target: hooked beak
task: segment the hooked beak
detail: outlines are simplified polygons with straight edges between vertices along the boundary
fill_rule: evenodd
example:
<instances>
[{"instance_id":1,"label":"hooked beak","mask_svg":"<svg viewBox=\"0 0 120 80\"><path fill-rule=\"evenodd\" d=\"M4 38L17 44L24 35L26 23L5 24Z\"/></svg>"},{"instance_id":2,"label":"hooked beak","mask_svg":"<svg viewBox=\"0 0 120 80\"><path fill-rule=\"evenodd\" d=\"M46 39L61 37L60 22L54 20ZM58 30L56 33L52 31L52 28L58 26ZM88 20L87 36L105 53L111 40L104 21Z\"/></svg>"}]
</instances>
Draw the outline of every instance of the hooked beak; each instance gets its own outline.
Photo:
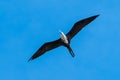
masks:
<instances>
[{"instance_id":1,"label":"hooked beak","mask_svg":"<svg viewBox=\"0 0 120 80\"><path fill-rule=\"evenodd\" d=\"M59 31L62 36L62 31L60 29Z\"/></svg>"}]
</instances>

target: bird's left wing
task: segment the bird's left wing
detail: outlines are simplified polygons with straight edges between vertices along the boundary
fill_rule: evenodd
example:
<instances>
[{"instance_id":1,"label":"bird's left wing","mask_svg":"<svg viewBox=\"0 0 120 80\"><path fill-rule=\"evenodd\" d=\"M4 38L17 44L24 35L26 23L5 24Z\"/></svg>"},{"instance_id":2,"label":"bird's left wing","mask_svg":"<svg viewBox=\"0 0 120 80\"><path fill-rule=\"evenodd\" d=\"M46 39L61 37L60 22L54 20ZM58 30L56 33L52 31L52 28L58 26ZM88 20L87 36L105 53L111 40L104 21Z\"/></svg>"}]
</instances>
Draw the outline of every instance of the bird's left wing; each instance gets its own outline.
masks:
<instances>
[{"instance_id":1,"label":"bird's left wing","mask_svg":"<svg viewBox=\"0 0 120 80\"><path fill-rule=\"evenodd\" d=\"M53 49L58 47L62 45L61 39L56 40L51 42L48 42L44 44L39 48L35 54L33 54L33 55L28 61L32 60L40 56L46 52Z\"/></svg>"},{"instance_id":2,"label":"bird's left wing","mask_svg":"<svg viewBox=\"0 0 120 80\"><path fill-rule=\"evenodd\" d=\"M100 15L94 15L96 16L92 16L88 18L86 18L75 23L71 30L66 34L67 38L70 40L84 27L91 22L97 17Z\"/></svg>"}]
</instances>

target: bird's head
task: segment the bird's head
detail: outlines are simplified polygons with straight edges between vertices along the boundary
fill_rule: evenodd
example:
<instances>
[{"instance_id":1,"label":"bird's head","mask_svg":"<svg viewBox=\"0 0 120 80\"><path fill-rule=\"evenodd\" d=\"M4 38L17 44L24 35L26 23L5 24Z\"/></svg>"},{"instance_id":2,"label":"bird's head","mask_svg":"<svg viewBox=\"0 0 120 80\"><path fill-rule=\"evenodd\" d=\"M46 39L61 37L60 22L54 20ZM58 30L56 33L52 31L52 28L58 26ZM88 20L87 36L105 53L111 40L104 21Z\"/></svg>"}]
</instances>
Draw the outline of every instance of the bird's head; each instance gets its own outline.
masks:
<instances>
[{"instance_id":1,"label":"bird's head","mask_svg":"<svg viewBox=\"0 0 120 80\"><path fill-rule=\"evenodd\" d=\"M63 34L63 33L60 29L59 31L62 36Z\"/></svg>"},{"instance_id":2,"label":"bird's head","mask_svg":"<svg viewBox=\"0 0 120 80\"><path fill-rule=\"evenodd\" d=\"M61 38L63 42L68 44L68 40L65 34L60 30L59 31L61 35Z\"/></svg>"},{"instance_id":3,"label":"bird's head","mask_svg":"<svg viewBox=\"0 0 120 80\"><path fill-rule=\"evenodd\" d=\"M59 31L61 35L61 37L65 36L65 35L60 29Z\"/></svg>"}]
</instances>

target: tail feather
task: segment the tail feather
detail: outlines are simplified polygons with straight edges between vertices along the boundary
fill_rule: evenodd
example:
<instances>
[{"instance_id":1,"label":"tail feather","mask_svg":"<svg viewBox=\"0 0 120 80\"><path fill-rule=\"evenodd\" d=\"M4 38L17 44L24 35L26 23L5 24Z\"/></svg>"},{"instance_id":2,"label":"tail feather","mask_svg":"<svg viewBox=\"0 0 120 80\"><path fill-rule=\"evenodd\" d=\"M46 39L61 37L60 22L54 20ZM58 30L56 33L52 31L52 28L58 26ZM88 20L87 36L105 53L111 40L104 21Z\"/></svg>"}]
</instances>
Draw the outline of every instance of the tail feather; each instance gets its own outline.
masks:
<instances>
[{"instance_id":1,"label":"tail feather","mask_svg":"<svg viewBox=\"0 0 120 80\"><path fill-rule=\"evenodd\" d=\"M66 46L70 53L72 57L75 57L75 55L71 47L70 46L69 44L68 46Z\"/></svg>"}]
</instances>

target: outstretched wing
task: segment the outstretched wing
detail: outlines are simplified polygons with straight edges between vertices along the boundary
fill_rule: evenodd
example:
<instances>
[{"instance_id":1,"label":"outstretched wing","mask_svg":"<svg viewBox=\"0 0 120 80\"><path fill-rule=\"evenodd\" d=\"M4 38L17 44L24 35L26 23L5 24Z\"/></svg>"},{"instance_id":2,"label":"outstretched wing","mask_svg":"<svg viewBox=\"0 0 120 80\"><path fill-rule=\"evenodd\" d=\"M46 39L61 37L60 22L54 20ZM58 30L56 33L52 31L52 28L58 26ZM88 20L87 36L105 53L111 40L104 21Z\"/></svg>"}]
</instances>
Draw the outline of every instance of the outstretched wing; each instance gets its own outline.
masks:
<instances>
[{"instance_id":1,"label":"outstretched wing","mask_svg":"<svg viewBox=\"0 0 120 80\"><path fill-rule=\"evenodd\" d=\"M74 24L74 25L70 31L66 34L67 38L70 40L84 27L92 21L97 17L100 15L96 15L82 20L81 20Z\"/></svg>"},{"instance_id":2,"label":"outstretched wing","mask_svg":"<svg viewBox=\"0 0 120 80\"><path fill-rule=\"evenodd\" d=\"M33 55L28 61L32 60L40 56L46 52L53 49L58 47L62 45L61 39L56 40L51 42L48 42L44 44L39 48L35 54L33 54Z\"/></svg>"}]
</instances>

